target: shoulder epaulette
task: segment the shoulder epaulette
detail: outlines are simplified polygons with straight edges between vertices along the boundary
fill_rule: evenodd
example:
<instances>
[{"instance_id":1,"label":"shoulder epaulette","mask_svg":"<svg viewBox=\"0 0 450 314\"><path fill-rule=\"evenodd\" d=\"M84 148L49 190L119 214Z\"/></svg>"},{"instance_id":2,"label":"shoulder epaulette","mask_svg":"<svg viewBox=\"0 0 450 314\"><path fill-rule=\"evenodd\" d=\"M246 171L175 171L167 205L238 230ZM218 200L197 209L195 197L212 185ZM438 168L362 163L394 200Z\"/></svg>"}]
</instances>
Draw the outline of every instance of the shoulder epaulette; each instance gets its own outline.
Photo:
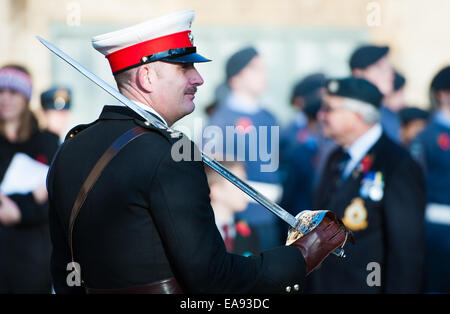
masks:
<instances>
[{"instance_id":1,"label":"shoulder epaulette","mask_svg":"<svg viewBox=\"0 0 450 314\"><path fill-rule=\"evenodd\" d=\"M88 124L84 124L78 125L72 128L67 134L65 138L65 140L72 138L82 131L92 126L98 122L98 120L96 120L93 122Z\"/></svg>"}]
</instances>

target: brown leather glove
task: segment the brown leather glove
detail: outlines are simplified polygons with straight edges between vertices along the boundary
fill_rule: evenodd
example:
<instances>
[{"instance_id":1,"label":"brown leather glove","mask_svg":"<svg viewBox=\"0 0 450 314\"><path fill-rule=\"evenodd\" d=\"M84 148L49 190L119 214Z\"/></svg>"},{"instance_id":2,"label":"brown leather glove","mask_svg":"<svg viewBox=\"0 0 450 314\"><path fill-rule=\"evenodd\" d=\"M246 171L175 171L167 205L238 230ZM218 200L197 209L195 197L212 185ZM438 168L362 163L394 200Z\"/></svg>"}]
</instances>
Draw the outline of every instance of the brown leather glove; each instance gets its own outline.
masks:
<instances>
[{"instance_id":1,"label":"brown leather glove","mask_svg":"<svg viewBox=\"0 0 450 314\"><path fill-rule=\"evenodd\" d=\"M292 245L299 248L305 260L306 266L306 275L308 275L320 265L326 257L338 248L343 248L349 238L353 244L355 242L352 234L335 214L329 211L305 211L296 216L300 221L300 225L296 230L290 229L286 245ZM314 219L320 217L320 213L325 214L319 223L315 225Z\"/></svg>"}]
</instances>

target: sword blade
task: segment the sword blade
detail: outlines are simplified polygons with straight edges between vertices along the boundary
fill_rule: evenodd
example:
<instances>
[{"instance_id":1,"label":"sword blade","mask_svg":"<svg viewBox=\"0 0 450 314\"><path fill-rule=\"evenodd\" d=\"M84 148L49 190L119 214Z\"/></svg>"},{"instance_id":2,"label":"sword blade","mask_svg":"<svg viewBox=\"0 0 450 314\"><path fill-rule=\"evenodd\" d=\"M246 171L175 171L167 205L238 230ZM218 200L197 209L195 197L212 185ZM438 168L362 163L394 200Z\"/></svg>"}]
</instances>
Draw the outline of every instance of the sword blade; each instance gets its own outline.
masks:
<instances>
[{"instance_id":1,"label":"sword blade","mask_svg":"<svg viewBox=\"0 0 450 314\"><path fill-rule=\"evenodd\" d=\"M162 129L174 131L165 125L152 115L138 106L106 82L88 70L83 66L60 49L51 43L40 37L36 36L39 41L51 51L79 72L104 90L120 102L128 107L155 126ZM201 152L203 162L217 172L252 198L257 202L294 228L298 226L299 222L296 218L277 204L269 199L235 175L230 171L212 158Z\"/></svg>"}]
</instances>

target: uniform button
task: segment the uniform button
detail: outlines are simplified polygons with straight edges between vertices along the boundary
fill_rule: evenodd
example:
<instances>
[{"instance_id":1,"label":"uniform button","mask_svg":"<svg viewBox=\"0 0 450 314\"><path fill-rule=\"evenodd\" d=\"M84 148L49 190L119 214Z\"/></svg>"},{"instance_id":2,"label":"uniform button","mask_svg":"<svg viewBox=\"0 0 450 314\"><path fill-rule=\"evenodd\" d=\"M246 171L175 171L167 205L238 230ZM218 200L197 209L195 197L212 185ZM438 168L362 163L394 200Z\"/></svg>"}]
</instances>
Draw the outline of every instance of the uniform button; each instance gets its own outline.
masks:
<instances>
[{"instance_id":1,"label":"uniform button","mask_svg":"<svg viewBox=\"0 0 450 314\"><path fill-rule=\"evenodd\" d=\"M146 126L150 126L150 122L146 121L144 123Z\"/></svg>"},{"instance_id":2,"label":"uniform button","mask_svg":"<svg viewBox=\"0 0 450 314\"><path fill-rule=\"evenodd\" d=\"M286 292L289 293L291 292L291 287L289 286L286 287Z\"/></svg>"},{"instance_id":3,"label":"uniform button","mask_svg":"<svg viewBox=\"0 0 450 314\"><path fill-rule=\"evenodd\" d=\"M298 284L295 284L294 287L295 290L298 291L299 291L300 288Z\"/></svg>"}]
</instances>

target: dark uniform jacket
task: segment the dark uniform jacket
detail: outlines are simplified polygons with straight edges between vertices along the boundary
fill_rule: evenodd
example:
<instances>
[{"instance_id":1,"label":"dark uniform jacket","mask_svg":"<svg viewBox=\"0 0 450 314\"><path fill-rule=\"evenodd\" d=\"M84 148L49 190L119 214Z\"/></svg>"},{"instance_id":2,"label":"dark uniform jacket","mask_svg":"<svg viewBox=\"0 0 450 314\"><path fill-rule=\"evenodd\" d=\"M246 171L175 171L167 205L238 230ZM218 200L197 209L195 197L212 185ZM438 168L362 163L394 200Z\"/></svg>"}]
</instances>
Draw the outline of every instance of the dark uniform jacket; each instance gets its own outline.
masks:
<instances>
[{"instance_id":1,"label":"dark uniform jacket","mask_svg":"<svg viewBox=\"0 0 450 314\"><path fill-rule=\"evenodd\" d=\"M80 263L82 280L88 288L115 289L151 283L174 276L186 292L193 293L251 292L264 293L281 293L286 291L286 286L303 285L305 273L305 263L300 251L294 247L280 247L253 257L245 257L226 253L224 243L216 226L209 198L209 188L201 161L174 161L171 155L172 144L179 140L179 136L144 124L140 117L126 107L105 106L100 118L88 127L76 127L72 132L78 134L64 142L53 162L48 177L50 207L50 224L53 248L51 269L56 293L80 292L83 288L71 288L66 285L67 265L71 260L68 242L68 226L71 209L82 184L95 163L117 137L138 124L152 131L136 139L120 151L106 167L89 194L76 220L73 237L75 262ZM184 136L192 150L197 148Z\"/></svg>"},{"instance_id":2,"label":"dark uniform jacket","mask_svg":"<svg viewBox=\"0 0 450 314\"><path fill-rule=\"evenodd\" d=\"M48 203L38 204L31 193L17 194L8 195L18 206L21 213L21 221L17 224L10 226L0 226L0 293L49 293L51 289L51 281L49 269L51 245L48 227ZM16 153L23 153L44 164L49 164L57 150L59 143L58 137L54 134L47 131L36 131L26 142L12 143L0 135L0 182L2 181L11 161Z\"/></svg>"},{"instance_id":3,"label":"dark uniform jacket","mask_svg":"<svg viewBox=\"0 0 450 314\"><path fill-rule=\"evenodd\" d=\"M326 259L320 269L308 276L307 287L308 292L321 293L407 293L421 292L424 267L424 222L425 192L423 175L419 165L411 159L408 152L390 140L383 134L370 150L350 176L344 180L334 189L333 184L336 166L339 159L339 149L334 151L328 159L321 182L316 192L315 203L316 208L333 210L354 233L356 244L346 246L346 256L345 260L332 258ZM379 276L373 272L380 270ZM378 263L379 268L373 263Z\"/></svg>"}]
</instances>

